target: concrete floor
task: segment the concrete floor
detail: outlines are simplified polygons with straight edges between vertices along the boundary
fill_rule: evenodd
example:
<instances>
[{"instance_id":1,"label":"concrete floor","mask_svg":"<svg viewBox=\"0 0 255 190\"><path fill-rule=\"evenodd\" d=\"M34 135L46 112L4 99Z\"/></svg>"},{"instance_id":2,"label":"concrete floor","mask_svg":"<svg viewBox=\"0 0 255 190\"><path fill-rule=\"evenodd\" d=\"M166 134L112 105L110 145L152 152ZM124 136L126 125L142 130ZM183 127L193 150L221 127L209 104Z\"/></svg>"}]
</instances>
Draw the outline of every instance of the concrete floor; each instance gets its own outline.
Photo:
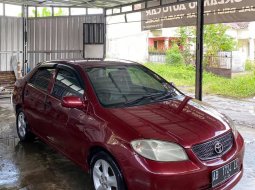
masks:
<instances>
[{"instance_id":1,"label":"concrete floor","mask_svg":"<svg viewBox=\"0 0 255 190\"><path fill-rule=\"evenodd\" d=\"M82 170L82 169L67 159L45 144L38 140L33 143L20 143L16 133L15 124L15 118L9 105L2 106L0 102L0 190L73 190L92 190L91 183L89 175Z\"/></svg>"},{"instance_id":2,"label":"concrete floor","mask_svg":"<svg viewBox=\"0 0 255 190\"><path fill-rule=\"evenodd\" d=\"M20 143L16 135L15 120L11 106L0 101L0 190L66 190L70 189L75 190L91 190L91 182L88 175L77 166L39 140L33 143ZM244 169L245 170L243 178L235 188L235 190L255 190L255 157L254 153L255 147L255 129L251 127L255 127L255 102L253 99L244 101L239 101L212 96L208 96L203 100L215 106L222 112L227 114L235 120L239 130L245 139L246 147Z\"/></svg>"}]
</instances>

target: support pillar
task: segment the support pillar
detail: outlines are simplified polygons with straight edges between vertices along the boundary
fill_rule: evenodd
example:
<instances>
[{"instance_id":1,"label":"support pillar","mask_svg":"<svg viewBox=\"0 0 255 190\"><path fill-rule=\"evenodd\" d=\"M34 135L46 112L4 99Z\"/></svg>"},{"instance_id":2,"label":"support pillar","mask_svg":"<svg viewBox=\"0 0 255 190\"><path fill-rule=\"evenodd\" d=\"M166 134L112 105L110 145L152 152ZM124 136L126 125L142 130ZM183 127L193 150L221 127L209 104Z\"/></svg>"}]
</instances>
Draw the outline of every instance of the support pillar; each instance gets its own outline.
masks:
<instances>
[{"instance_id":1,"label":"support pillar","mask_svg":"<svg viewBox=\"0 0 255 190\"><path fill-rule=\"evenodd\" d=\"M255 60L255 49L254 38L250 38L249 41L249 58L252 62L253 61Z\"/></svg>"},{"instance_id":2,"label":"support pillar","mask_svg":"<svg viewBox=\"0 0 255 190\"><path fill-rule=\"evenodd\" d=\"M202 101L202 85L203 67L203 37L204 19L204 0L197 0L197 31L196 50L196 78L195 95L196 99Z\"/></svg>"},{"instance_id":3,"label":"support pillar","mask_svg":"<svg viewBox=\"0 0 255 190\"><path fill-rule=\"evenodd\" d=\"M27 5L23 5L23 15L22 13L23 17L23 61L22 72L23 76L27 74L28 66L28 43L27 30L28 14L28 7Z\"/></svg>"},{"instance_id":4,"label":"support pillar","mask_svg":"<svg viewBox=\"0 0 255 190\"><path fill-rule=\"evenodd\" d=\"M166 51L169 47L169 38L166 38L164 42L164 47Z\"/></svg>"}]
</instances>

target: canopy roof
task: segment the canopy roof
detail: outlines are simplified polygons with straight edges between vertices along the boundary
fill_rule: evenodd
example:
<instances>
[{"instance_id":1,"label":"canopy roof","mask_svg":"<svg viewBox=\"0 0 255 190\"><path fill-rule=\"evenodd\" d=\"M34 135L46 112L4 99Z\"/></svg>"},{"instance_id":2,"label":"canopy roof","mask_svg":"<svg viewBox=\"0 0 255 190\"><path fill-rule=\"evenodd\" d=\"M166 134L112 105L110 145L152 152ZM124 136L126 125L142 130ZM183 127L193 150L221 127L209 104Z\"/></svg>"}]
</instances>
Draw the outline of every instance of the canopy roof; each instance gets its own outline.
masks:
<instances>
[{"instance_id":1,"label":"canopy roof","mask_svg":"<svg viewBox=\"0 0 255 190\"><path fill-rule=\"evenodd\" d=\"M128 5L134 3L139 3L146 2L146 0L143 1L139 0L106 0L108 1L102 0L7 0L0 0L0 2L7 3L17 4L20 5L39 6L64 6L73 7L77 6L88 7L109 8L120 6ZM172 2L176 2L179 0L162 0L165 1ZM156 1L160 2L160 0L153 0L154 2Z\"/></svg>"},{"instance_id":2,"label":"canopy roof","mask_svg":"<svg viewBox=\"0 0 255 190\"><path fill-rule=\"evenodd\" d=\"M77 7L98 8L106 8L123 7L128 5L139 4L139 3L143 4L142 8L146 8L170 4L178 3L186 1L195 1L193 0L0 0L0 3L5 3L21 5L36 6L56 6Z\"/></svg>"}]
</instances>

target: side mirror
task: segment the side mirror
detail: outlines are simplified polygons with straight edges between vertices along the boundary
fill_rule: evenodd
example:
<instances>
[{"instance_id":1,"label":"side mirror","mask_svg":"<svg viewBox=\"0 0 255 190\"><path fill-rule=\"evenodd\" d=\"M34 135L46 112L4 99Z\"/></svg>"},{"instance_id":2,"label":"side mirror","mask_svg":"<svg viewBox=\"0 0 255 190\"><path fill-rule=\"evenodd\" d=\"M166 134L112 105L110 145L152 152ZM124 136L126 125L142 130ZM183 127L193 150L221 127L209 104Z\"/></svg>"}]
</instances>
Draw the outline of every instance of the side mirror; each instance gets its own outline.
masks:
<instances>
[{"instance_id":1,"label":"side mirror","mask_svg":"<svg viewBox=\"0 0 255 190\"><path fill-rule=\"evenodd\" d=\"M76 96L66 96L62 98L61 104L63 107L70 108L82 108L84 104L81 98Z\"/></svg>"}]
</instances>

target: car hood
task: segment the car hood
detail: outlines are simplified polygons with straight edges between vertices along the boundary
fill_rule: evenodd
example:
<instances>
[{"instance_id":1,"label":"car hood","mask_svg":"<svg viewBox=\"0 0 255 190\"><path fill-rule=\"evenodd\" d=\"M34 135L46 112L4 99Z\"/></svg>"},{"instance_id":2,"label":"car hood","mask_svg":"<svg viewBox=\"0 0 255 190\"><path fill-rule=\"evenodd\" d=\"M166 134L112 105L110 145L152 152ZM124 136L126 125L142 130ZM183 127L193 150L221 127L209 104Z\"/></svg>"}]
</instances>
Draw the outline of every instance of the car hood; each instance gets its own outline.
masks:
<instances>
[{"instance_id":1,"label":"car hood","mask_svg":"<svg viewBox=\"0 0 255 190\"><path fill-rule=\"evenodd\" d=\"M186 148L189 148L193 145L206 141L222 134L230 130L228 122L225 117L210 106L204 103L186 96L180 96L177 98L161 102L124 108L109 109L112 116L117 117L123 125L127 125L137 131L142 138L149 139L155 139L179 143Z\"/></svg>"}]
</instances>

